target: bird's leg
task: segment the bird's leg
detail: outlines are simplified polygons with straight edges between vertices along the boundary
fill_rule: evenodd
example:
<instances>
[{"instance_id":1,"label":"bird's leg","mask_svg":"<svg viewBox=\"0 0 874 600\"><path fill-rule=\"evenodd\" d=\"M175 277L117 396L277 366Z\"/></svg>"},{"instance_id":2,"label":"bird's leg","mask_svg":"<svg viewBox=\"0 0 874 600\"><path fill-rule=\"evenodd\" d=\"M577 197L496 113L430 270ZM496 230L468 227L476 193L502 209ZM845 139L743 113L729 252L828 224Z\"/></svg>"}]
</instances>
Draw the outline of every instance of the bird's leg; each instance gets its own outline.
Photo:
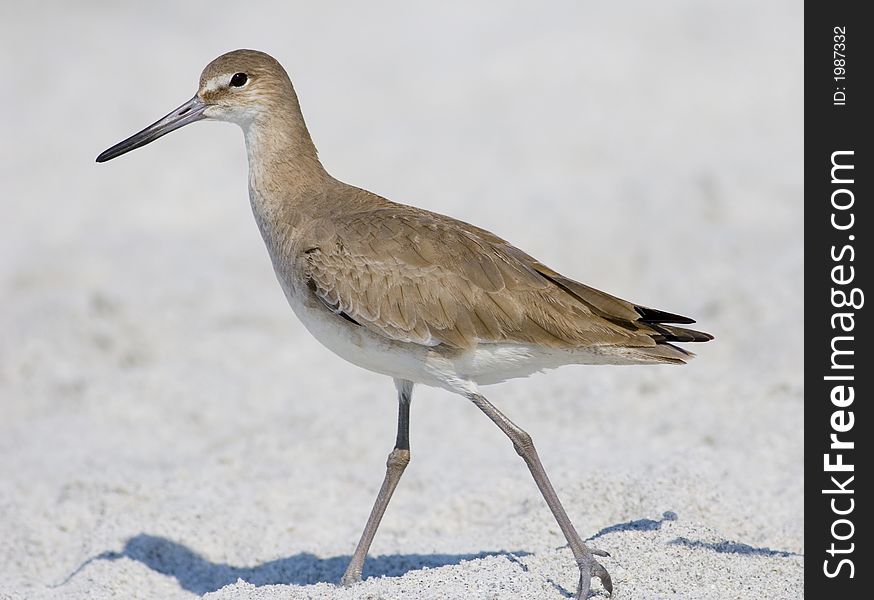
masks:
<instances>
[{"instance_id":1,"label":"bird's leg","mask_svg":"<svg viewBox=\"0 0 874 600\"><path fill-rule=\"evenodd\" d=\"M395 446L388 457L385 477L361 537L348 566L341 580L342 585L347 586L361 581L363 568L366 557L376 532L394 491L410 459L409 432L409 413L413 384L409 381L396 379L395 384L397 388L399 405L397 436Z\"/></svg>"},{"instance_id":2,"label":"bird's leg","mask_svg":"<svg viewBox=\"0 0 874 600\"><path fill-rule=\"evenodd\" d=\"M580 568L580 578L576 598L580 600L587 598L591 585L592 576L598 577L608 593L612 594L612 581L605 568L595 560L594 554L605 555L603 551L594 551L586 546L575 529L560 501L541 463L530 435L512 422L483 396L473 393L467 397L492 420L511 440L517 453L523 458L566 539Z\"/></svg>"}]
</instances>

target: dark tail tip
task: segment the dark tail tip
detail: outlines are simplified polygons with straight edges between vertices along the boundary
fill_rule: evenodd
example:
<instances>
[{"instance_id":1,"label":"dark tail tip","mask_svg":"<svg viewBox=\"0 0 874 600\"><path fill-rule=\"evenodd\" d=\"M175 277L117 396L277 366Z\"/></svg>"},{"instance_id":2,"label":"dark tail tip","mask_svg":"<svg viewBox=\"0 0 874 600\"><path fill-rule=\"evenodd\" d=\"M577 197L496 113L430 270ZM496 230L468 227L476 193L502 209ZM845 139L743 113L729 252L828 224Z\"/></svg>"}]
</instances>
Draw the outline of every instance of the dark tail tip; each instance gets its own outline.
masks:
<instances>
[{"instance_id":1,"label":"dark tail tip","mask_svg":"<svg viewBox=\"0 0 874 600\"><path fill-rule=\"evenodd\" d=\"M644 323L666 323L689 324L696 323L693 319L664 311L641 306L635 306L634 308L640 316L640 321Z\"/></svg>"}]
</instances>

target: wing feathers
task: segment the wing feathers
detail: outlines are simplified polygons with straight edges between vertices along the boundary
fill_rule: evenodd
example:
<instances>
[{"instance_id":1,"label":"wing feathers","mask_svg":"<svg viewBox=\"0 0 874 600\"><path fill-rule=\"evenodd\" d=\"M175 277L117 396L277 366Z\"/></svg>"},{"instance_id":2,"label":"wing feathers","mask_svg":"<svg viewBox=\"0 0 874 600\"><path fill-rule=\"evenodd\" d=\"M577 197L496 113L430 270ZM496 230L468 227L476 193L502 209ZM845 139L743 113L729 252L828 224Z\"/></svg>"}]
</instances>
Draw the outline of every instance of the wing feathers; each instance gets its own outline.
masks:
<instances>
[{"instance_id":1,"label":"wing feathers","mask_svg":"<svg viewBox=\"0 0 874 600\"><path fill-rule=\"evenodd\" d=\"M692 323L691 319L633 304L564 277L489 232L451 219L398 205L327 219L319 225L314 245L301 255L309 288L330 307L349 316L352 320L391 339L430 345L441 343L456 348L469 348L481 343L506 341L569 348L604 345L650 348L671 341L703 341L711 336L662 323ZM666 349L660 353L673 355L683 351Z\"/></svg>"}]
</instances>

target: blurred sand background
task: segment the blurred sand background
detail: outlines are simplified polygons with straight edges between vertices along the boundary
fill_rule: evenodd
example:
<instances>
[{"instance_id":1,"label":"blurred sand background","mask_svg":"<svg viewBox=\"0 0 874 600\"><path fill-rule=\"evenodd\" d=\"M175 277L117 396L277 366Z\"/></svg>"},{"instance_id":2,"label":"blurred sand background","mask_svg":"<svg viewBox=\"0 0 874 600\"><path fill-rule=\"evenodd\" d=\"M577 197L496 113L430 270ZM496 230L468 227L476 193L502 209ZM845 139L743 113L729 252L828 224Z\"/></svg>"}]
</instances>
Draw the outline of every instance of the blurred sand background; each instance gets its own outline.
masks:
<instances>
[{"instance_id":1,"label":"blurred sand background","mask_svg":"<svg viewBox=\"0 0 874 600\"><path fill-rule=\"evenodd\" d=\"M716 337L688 367L570 368L484 389L491 400L531 433L561 497L581 533L613 556L603 561L615 579L615 598L799 598L802 593L802 6L796 2L443 2L73 2L1 3L2 131L0 153L0 598L459 598L567 598L577 585L574 561L525 467L498 430L462 398L420 386L413 395L412 460L373 545L363 585L334 589L374 500L394 438L396 399L390 380L347 365L317 344L294 318L275 279L247 203L245 151L239 130L227 124L196 124L104 166L93 163L97 153L156 119L194 94L201 67L221 52L244 46L269 51L289 69L323 162L335 176L391 198L455 216L495 231L561 272L625 298L694 317Z\"/></svg>"}]
</instances>

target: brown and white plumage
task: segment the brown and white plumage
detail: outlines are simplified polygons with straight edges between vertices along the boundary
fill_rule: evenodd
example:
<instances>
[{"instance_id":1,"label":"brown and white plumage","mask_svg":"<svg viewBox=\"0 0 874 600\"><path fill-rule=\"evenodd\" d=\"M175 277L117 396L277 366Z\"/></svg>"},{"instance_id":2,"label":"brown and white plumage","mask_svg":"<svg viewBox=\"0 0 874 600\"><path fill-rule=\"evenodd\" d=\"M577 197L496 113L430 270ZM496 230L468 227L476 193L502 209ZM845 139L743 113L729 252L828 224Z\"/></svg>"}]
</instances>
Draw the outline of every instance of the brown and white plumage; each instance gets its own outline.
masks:
<instances>
[{"instance_id":1,"label":"brown and white plumage","mask_svg":"<svg viewBox=\"0 0 874 600\"><path fill-rule=\"evenodd\" d=\"M392 493L409 459L409 407L414 382L442 387L466 396L507 435L531 472L566 539L580 569L577 598L586 598L593 575L611 592L611 577L594 557L605 554L587 547L572 525L543 469L530 437L481 395L477 387L567 364L617 364L684 363L693 355L673 343L710 341L711 335L678 326L692 323L692 319L634 304L564 277L492 233L446 216L390 201L332 178L320 163L287 73L275 59L259 51L239 50L218 57L203 70L197 95L159 121L98 156L101 163L148 143L181 126L202 119L232 121L243 128L249 163L249 191L253 212L280 283L294 312L321 343L353 364L394 377L399 399L398 436L387 463L386 477L361 539L341 582L348 585L360 580L366 554Z\"/></svg>"},{"instance_id":2,"label":"brown and white plumage","mask_svg":"<svg viewBox=\"0 0 874 600\"><path fill-rule=\"evenodd\" d=\"M563 277L492 233L445 216L396 204L370 194L368 205L356 211L314 220L302 233L299 271L305 274L308 287L331 310L380 335L395 341L470 350L481 344L507 343L528 344L558 349L599 348L604 350L637 348L642 361L684 362L690 354L667 343L673 341L703 341L711 337L695 331L660 324L666 322L688 323L692 320L644 308ZM351 187L350 194L367 194Z\"/></svg>"}]
</instances>

